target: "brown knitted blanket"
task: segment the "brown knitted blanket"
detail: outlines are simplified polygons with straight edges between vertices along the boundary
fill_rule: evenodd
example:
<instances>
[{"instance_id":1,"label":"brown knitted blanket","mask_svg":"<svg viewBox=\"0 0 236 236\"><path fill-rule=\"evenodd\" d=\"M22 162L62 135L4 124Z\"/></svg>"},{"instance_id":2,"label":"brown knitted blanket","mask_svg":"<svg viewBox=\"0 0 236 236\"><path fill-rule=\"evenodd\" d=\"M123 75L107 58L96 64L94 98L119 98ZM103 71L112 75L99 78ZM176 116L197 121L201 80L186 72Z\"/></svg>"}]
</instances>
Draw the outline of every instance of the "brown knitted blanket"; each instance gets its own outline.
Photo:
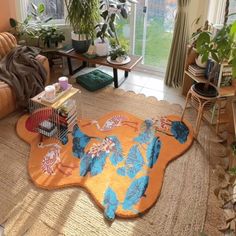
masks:
<instances>
[{"instance_id":1,"label":"brown knitted blanket","mask_svg":"<svg viewBox=\"0 0 236 236\"><path fill-rule=\"evenodd\" d=\"M30 98L43 91L46 78L47 74L44 68L41 63L34 58L39 54L39 49L33 47L23 46L17 46L10 51L0 62L0 81L3 81L9 85L14 90L16 97L17 105L26 107Z\"/></svg>"}]
</instances>

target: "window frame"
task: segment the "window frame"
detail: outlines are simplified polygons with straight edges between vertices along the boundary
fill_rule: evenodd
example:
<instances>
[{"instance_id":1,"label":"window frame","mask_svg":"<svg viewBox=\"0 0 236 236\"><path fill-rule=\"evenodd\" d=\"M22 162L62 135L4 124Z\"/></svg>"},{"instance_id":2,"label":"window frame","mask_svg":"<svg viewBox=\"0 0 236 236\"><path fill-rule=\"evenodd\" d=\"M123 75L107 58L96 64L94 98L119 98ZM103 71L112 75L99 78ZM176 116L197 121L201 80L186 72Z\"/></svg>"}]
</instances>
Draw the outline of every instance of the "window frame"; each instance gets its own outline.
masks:
<instances>
[{"instance_id":1,"label":"window frame","mask_svg":"<svg viewBox=\"0 0 236 236\"><path fill-rule=\"evenodd\" d=\"M25 21L23 20L26 19L27 15L27 9L29 0L15 0L16 12L17 20L21 21ZM66 21L66 17L67 13L66 8L64 14L65 18L63 19L53 19L44 25L52 25L52 24L56 26L64 26L69 25Z\"/></svg>"}]
</instances>

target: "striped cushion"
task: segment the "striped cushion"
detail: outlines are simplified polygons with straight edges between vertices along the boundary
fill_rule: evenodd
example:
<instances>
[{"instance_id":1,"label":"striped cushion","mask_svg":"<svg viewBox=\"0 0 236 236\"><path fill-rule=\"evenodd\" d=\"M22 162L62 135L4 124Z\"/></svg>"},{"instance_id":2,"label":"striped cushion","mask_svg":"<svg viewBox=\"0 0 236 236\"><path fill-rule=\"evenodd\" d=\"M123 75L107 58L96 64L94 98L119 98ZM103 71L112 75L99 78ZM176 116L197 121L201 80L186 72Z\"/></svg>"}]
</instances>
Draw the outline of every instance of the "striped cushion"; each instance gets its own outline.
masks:
<instances>
[{"instance_id":1,"label":"striped cushion","mask_svg":"<svg viewBox=\"0 0 236 236\"><path fill-rule=\"evenodd\" d=\"M15 37L11 34L7 32L2 32L4 33L0 33L0 60L13 48L17 45L17 42Z\"/></svg>"}]
</instances>

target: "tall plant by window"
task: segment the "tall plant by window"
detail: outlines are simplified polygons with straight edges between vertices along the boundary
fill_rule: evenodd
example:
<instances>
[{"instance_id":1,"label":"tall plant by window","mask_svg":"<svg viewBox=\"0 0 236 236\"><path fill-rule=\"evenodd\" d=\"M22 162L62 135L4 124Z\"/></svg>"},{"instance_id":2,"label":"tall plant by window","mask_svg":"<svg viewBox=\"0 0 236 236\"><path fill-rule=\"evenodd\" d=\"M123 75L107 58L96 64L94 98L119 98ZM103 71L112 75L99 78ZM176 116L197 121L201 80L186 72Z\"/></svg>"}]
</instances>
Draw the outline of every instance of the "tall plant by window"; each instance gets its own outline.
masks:
<instances>
[{"instance_id":1,"label":"tall plant by window","mask_svg":"<svg viewBox=\"0 0 236 236\"><path fill-rule=\"evenodd\" d=\"M73 29L74 33L80 34L84 34L88 37L94 38L95 34L95 28L94 28L96 24L99 20L99 1L97 0L65 0L66 7L68 12L67 19L70 23Z\"/></svg>"},{"instance_id":2,"label":"tall plant by window","mask_svg":"<svg viewBox=\"0 0 236 236\"><path fill-rule=\"evenodd\" d=\"M72 41L72 45L76 52L83 53L87 51L92 41L92 40L95 36L95 26L99 20L100 17L99 12L99 0L65 0L65 3L68 13L66 20L68 20L73 29L72 33L71 34Z\"/></svg>"}]
</instances>

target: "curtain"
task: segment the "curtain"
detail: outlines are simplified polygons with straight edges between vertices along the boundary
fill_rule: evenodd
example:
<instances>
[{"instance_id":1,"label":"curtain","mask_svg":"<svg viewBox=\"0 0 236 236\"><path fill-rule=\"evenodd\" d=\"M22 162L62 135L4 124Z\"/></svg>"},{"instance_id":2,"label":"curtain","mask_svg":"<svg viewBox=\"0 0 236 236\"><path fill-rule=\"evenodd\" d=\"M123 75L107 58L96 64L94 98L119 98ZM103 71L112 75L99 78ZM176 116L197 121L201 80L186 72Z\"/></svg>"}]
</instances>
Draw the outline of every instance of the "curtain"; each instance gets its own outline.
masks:
<instances>
[{"instance_id":1,"label":"curtain","mask_svg":"<svg viewBox=\"0 0 236 236\"><path fill-rule=\"evenodd\" d=\"M226 0L210 0L209 4L208 17L209 23L216 24L223 24L224 22L225 10Z\"/></svg>"},{"instance_id":2,"label":"curtain","mask_svg":"<svg viewBox=\"0 0 236 236\"><path fill-rule=\"evenodd\" d=\"M186 55L188 36L189 29L188 16L188 10L189 4L191 0L177 0L177 10L175 22L175 26L174 30L172 43L168 62L167 67L165 79L165 84L168 86L178 87L182 85L182 83L184 72L185 59Z\"/></svg>"}]
</instances>

